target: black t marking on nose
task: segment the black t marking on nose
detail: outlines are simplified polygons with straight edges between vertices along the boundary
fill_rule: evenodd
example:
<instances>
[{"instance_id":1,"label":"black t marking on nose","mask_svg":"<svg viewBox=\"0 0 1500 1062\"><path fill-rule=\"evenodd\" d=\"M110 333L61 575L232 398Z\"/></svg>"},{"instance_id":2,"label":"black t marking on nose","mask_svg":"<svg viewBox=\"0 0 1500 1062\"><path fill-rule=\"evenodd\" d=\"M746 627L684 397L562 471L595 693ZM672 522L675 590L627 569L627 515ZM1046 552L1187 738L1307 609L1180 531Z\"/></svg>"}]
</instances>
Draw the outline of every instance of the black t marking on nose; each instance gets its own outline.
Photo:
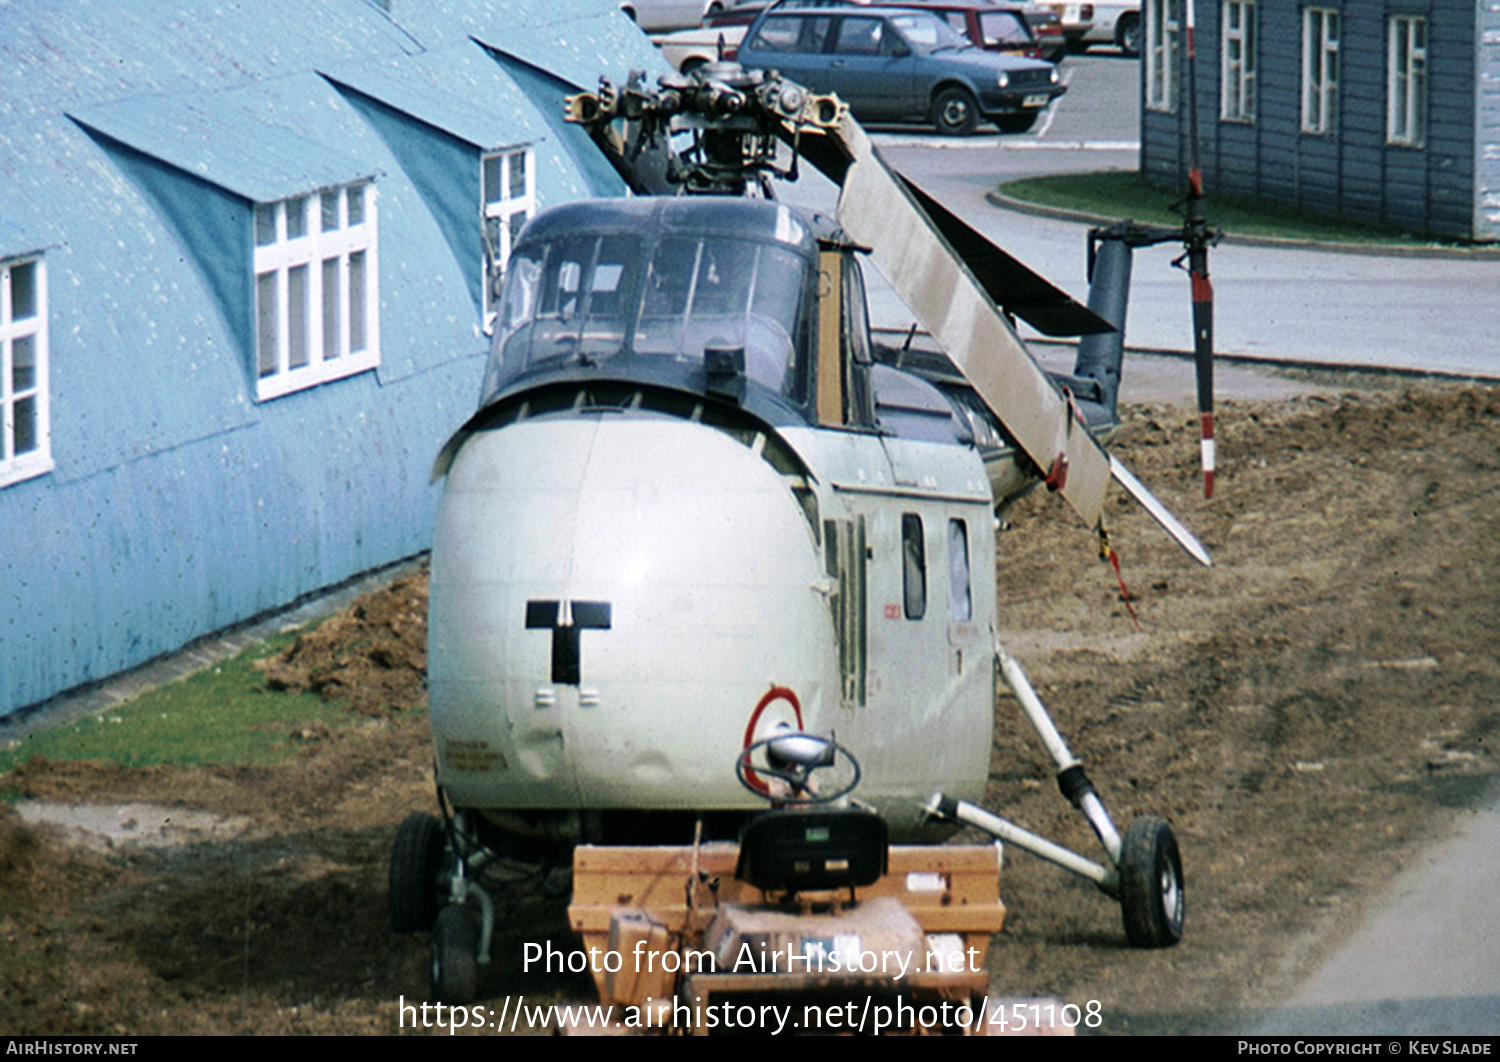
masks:
<instances>
[{"instance_id":1,"label":"black t marking on nose","mask_svg":"<svg viewBox=\"0 0 1500 1062\"><path fill-rule=\"evenodd\" d=\"M552 631L551 678L552 683L576 685L581 684L581 630L609 630L612 625L612 607L610 602L584 601L531 600L526 603L525 629L548 629Z\"/></svg>"}]
</instances>

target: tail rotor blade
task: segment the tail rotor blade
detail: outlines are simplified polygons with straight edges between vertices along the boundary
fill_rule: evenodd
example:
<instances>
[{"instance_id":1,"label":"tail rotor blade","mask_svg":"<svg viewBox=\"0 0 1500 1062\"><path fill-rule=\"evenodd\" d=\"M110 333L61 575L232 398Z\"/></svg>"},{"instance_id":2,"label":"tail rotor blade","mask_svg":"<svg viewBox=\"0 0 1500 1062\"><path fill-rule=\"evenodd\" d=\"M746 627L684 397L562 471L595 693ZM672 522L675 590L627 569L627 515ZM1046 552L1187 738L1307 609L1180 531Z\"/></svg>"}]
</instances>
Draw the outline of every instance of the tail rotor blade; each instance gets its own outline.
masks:
<instances>
[{"instance_id":1,"label":"tail rotor blade","mask_svg":"<svg viewBox=\"0 0 1500 1062\"><path fill-rule=\"evenodd\" d=\"M1207 268L1207 247L1201 245L1190 252L1190 270L1193 310L1194 350L1198 405L1201 429L1201 448L1205 498L1212 498L1215 472L1213 382L1213 291Z\"/></svg>"},{"instance_id":2,"label":"tail rotor blade","mask_svg":"<svg viewBox=\"0 0 1500 1062\"><path fill-rule=\"evenodd\" d=\"M1201 431L1201 448L1205 498L1213 497L1215 454L1213 415L1213 293L1208 271L1208 248L1214 237L1208 228L1202 173L1197 101L1196 47L1195 38L1196 24L1194 0L1186 0L1186 32L1185 36L1188 122L1188 182L1185 223L1183 233L1191 284L1194 336L1194 352Z\"/></svg>"}]
</instances>

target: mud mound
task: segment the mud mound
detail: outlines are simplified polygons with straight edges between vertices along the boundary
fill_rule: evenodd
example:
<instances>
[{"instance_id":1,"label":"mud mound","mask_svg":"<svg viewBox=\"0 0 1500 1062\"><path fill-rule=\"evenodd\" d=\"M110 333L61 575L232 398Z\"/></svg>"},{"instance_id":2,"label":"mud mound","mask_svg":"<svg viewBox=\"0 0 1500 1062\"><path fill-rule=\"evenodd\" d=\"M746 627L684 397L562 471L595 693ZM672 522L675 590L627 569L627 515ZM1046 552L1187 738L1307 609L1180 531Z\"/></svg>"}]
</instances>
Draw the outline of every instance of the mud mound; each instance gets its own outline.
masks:
<instances>
[{"instance_id":1,"label":"mud mound","mask_svg":"<svg viewBox=\"0 0 1500 1062\"><path fill-rule=\"evenodd\" d=\"M0 917L4 917L23 907L30 906L34 896L33 880L38 842L34 834L22 821L14 809L0 804Z\"/></svg>"},{"instance_id":2,"label":"mud mound","mask_svg":"<svg viewBox=\"0 0 1500 1062\"><path fill-rule=\"evenodd\" d=\"M312 630L299 636L286 651L259 664L271 690L306 690L365 715L377 716L425 705L427 577L425 569L365 597Z\"/></svg>"}]
</instances>

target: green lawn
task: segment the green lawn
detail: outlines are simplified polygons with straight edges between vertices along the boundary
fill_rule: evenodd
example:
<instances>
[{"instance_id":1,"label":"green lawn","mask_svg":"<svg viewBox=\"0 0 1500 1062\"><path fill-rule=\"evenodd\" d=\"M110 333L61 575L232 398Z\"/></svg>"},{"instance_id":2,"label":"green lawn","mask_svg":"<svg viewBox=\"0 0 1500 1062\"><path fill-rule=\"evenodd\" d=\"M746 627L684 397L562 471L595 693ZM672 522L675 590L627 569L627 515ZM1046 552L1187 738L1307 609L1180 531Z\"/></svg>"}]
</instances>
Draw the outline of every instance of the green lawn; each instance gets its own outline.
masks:
<instances>
[{"instance_id":1,"label":"green lawn","mask_svg":"<svg viewBox=\"0 0 1500 1062\"><path fill-rule=\"evenodd\" d=\"M1129 219L1146 223L1174 226L1181 224L1181 216L1170 209L1183 198L1181 192L1169 192L1146 185L1134 171L1107 172L1052 176L1020 180L1002 185L1000 191L1011 198L1038 205L1072 210L1104 218ZM1390 230L1310 217L1296 211L1262 203L1248 204L1214 196L1211 187L1206 195L1210 225L1231 234L1291 239L1415 248L1446 246L1439 240L1413 238Z\"/></svg>"},{"instance_id":2,"label":"green lawn","mask_svg":"<svg viewBox=\"0 0 1500 1062\"><path fill-rule=\"evenodd\" d=\"M299 747L298 733L311 724L344 725L351 715L313 694L270 691L253 662L282 651L297 635L285 632L201 672L150 691L117 708L58 729L41 732L9 748L0 749L0 776L34 755L57 760L98 760L121 765L229 763L264 763L286 758ZM0 777L0 791L5 790L5 778Z\"/></svg>"}]
</instances>

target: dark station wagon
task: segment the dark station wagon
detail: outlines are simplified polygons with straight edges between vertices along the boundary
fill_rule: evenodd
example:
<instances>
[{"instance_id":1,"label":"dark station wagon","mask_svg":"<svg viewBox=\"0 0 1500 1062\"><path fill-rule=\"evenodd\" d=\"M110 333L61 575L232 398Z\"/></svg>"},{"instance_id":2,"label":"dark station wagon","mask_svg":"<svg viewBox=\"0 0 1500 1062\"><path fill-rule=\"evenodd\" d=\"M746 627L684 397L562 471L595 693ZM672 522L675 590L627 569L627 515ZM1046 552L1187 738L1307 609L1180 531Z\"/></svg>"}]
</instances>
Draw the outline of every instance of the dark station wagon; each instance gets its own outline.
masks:
<instances>
[{"instance_id":1,"label":"dark station wagon","mask_svg":"<svg viewBox=\"0 0 1500 1062\"><path fill-rule=\"evenodd\" d=\"M949 136L972 133L981 119L992 122L1004 132L1026 133L1049 104L1067 90L1050 63L981 50L958 35L944 20L924 10L867 7L809 9L778 7L765 10L751 27L738 52L738 61L749 69L773 69L816 92L835 92L862 122L926 121Z\"/></svg>"}]
</instances>

